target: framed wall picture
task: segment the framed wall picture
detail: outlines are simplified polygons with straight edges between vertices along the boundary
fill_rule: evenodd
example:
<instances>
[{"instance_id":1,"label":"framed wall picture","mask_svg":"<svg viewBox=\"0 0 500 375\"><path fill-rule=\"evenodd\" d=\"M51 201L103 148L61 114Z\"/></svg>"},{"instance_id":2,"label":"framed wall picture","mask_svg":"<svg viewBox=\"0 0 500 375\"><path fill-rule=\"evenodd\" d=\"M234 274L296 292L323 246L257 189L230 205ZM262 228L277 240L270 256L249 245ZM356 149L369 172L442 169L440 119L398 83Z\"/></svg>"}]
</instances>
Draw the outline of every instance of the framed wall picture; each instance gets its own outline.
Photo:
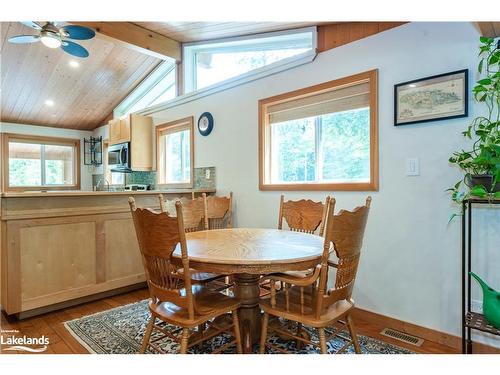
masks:
<instances>
[{"instance_id":1,"label":"framed wall picture","mask_svg":"<svg viewBox=\"0 0 500 375\"><path fill-rule=\"evenodd\" d=\"M463 117L468 117L468 69L427 77L394 85L394 125L396 126Z\"/></svg>"}]
</instances>

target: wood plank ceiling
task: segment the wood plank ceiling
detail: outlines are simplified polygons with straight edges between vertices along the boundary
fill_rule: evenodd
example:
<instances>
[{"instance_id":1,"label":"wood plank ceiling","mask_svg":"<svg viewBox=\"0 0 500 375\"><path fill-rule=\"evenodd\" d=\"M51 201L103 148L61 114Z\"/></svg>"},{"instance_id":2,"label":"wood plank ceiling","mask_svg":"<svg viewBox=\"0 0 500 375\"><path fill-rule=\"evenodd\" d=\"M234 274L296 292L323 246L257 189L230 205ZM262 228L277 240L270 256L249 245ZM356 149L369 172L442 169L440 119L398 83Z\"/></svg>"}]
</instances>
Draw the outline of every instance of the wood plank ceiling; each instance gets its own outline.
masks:
<instances>
[{"instance_id":1,"label":"wood plank ceiling","mask_svg":"<svg viewBox=\"0 0 500 375\"><path fill-rule=\"evenodd\" d=\"M142 53L123 42L98 33L96 37L88 41L81 41L82 45L89 50L90 56L85 59L75 58L59 49L50 49L39 43L21 45L9 43L7 39L12 36L22 34L34 34L33 30L17 22L2 22L1 26L1 97L0 120L6 122L20 123L86 130L91 130L102 125L122 99L162 61L156 57L146 54L143 47ZM402 24L394 22L368 22L322 23L300 22L290 23L268 22L136 22L131 28L144 30L147 38L148 33L155 32L179 42L186 42L206 40L318 25L318 50L324 51ZM68 64L73 60L80 64L78 68L73 68ZM46 106L47 99L53 101L53 106Z\"/></svg>"},{"instance_id":2,"label":"wood plank ceiling","mask_svg":"<svg viewBox=\"0 0 500 375\"><path fill-rule=\"evenodd\" d=\"M297 28L315 25L320 23L302 22L289 23L279 22L136 22L136 24L144 28L158 33L183 43L188 42L216 39L237 36Z\"/></svg>"},{"instance_id":3,"label":"wood plank ceiling","mask_svg":"<svg viewBox=\"0 0 500 375\"><path fill-rule=\"evenodd\" d=\"M157 58L145 55L108 40L97 37L80 43L89 50L90 56L85 59L75 58L59 49L50 49L39 43L21 45L9 43L7 39L12 36L22 34L35 34L33 30L17 22L2 22L1 27L1 106L0 119L4 122L21 123L87 130L91 130L103 124L105 119L126 95L161 61ZM70 61L77 61L80 67L74 68L69 65ZM53 106L46 106L47 99L53 101Z\"/></svg>"}]
</instances>

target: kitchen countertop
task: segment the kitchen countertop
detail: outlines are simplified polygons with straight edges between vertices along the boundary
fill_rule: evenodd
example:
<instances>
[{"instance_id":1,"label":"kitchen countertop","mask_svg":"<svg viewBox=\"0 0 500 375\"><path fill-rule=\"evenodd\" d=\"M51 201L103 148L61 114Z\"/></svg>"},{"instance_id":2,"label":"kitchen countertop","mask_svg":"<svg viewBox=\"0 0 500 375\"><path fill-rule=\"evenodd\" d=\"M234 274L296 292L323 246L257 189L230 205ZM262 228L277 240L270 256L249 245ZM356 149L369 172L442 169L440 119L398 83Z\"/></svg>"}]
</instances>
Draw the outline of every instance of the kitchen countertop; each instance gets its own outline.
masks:
<instances>
[{"instance_id":1,"label":"kitchen countertop","mask_svg":"<svg viewBox=\"0 0 500 375\"><path fill-rule=\"evenodd\" d=\"M164 189L162 190L130 191L69 191L49 191L45 192L39 191L11 192L5 192L0 194L0 196L5 198L14 197L55 197L78 196L101 196L124 195L143 195L166 194L177 194L194 192L195 193L214 193L216 189Z\"/></svg>"}]
</instances>

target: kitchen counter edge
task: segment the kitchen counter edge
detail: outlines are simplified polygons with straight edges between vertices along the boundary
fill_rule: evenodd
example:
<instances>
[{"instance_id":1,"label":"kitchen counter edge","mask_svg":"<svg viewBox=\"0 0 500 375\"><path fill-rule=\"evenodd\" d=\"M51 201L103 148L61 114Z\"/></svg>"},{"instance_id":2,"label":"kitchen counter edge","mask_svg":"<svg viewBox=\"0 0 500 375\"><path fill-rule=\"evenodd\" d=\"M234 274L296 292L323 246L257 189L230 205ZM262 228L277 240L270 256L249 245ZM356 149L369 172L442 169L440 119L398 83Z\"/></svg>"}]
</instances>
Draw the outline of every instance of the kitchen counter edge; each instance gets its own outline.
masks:
<instances>
[{"instance_id":1,"label":"kitchen counter edge","mask_svg":"<svg viewBox=\"0 0 500 375\"><path fill-rule=\"evenodd\" d=\"M193 192L198 194L205 193L215 193L217 189L166 189L162 190L131 191L56 191L42 192L38 191L34 192L5 192L0 194L0 197L4 198L15 197L15 198L22 197L55 197L78 196L100 196L123 195L143 195L166 194L174 194L191 193Z\"/></svg>"}]
</instances>

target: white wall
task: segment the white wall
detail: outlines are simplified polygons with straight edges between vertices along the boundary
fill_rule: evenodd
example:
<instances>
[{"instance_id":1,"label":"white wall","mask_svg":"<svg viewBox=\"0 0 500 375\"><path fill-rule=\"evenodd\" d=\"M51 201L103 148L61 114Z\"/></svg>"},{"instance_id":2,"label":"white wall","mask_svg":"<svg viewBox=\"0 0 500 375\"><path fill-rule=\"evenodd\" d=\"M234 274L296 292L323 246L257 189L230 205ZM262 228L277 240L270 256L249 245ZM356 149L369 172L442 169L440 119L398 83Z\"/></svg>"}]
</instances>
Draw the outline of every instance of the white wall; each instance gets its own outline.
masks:
<instances>
[{"instance_id":1,"label":"white wall","mask_svg":"<svg viewBox=\"0 0 500 375\"><path fill-rule=\"evenodd\" d=\"M397 127L393 127L393 85L401 82L465 68L470 68L471 84L476 77L478 34L471 23L411 23L323 53L312 63L166 110L153 115L156 124L194 115L196 120L203 111L211 111L215 120L214 132L206 138L197 133L195 139L195 167L217 166L217 189L220 194L234 191L237 226L276 227L280 192L261 192L258 188L258 100L267 97L375 68L379 69L380 190L376 192L286 192L288 198L306 197L320 201L328 194L333 194L337 200L337 208L351 208L363 203L366 195L373 195L373 200L354 297L359 307L427 327L454 334L460 335L460 220L448 224L448 219L454 208L444 190L460 178L459 171L448 164L447 159L453 151L465 146L460 133L471 119L466 118ZM500 289L498 236L500 210L483 210L474 213L481 228L474 251L482 255L478 271L493 287ZM405 160L408 156L420 158L421 175L417 177L405 177ZM476 105L470 100L470 116L477 114Z\"/></svg>"},{"instance_id":2,"label":"white wall","mask_svg":"<svg viewBox=\"0 0 500 375\"><path fill-rule=\"evenodd\" d=\"M83 151L84 146L83 139L91 136L93 131L83 131L50 127L0 122L0 133L7 133L24 134L40 136L49 136L65 138L71 138L75 139L78 138L82 141L80 145L81 151L81 190L92 190L92 174L94 170L94 166L87 166L83 165L84 158Z\"/></svg>"}]
</instances>

